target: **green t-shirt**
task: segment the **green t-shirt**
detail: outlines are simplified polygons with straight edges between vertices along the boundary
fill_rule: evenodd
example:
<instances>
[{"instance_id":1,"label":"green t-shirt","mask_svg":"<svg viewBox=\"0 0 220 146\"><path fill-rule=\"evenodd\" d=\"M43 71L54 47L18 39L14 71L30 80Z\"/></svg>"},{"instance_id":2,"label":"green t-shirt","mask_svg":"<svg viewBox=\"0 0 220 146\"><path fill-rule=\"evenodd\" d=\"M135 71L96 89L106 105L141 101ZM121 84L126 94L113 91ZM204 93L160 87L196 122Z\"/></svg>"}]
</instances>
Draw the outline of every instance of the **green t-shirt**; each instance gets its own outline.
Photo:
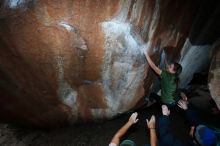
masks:
<instances>
[{"instance_id":1,"label":"green t-shirt","mask_svg":"<svg viewBox=\"0 0 220 146\"><path fill-rule=\"evenodd\" d=\"M176 78L175 75L168 72L164 70L162 70L161 77L161 101L164 103L170 104L174 102L176 100L174 100L176 96L177 85L175 79Z\"/></svg>"}]
</instances>

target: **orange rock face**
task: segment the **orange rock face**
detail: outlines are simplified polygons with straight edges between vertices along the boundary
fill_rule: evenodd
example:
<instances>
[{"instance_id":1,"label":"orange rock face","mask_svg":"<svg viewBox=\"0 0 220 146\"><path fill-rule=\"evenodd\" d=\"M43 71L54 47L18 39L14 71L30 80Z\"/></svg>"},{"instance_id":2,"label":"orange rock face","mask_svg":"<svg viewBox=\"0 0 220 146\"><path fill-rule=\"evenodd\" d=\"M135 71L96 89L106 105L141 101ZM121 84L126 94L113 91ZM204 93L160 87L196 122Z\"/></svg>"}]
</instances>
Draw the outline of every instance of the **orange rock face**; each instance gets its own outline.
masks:
<instances>
[{"instance_id":1,"label":"orange rock face","mask_svg":"<svg viewBox=\"0 0 220 146\"><path fill-rule=\"evenodd\" d=\"M143 54L144 49L148 49L157 63L161 60L159 56L164 47L172 48L168 51L171 57L176 60L179 58L181 50L188 36L199 7L196 2L187 2L183 0L177 2L173 0L162 1L152 0L83 0L64 0L60 1L48 0L3 0L0 4L1 5L0 16L0 111L4 119L9 119L21 123L39 126L58 125L66 123L74 123L81 120L86 121L94 119L105 119L130 110L143 100L144 93L148 93L153 79L153 73L149 72L147 63Z\"/></svg>"}]
</instances>

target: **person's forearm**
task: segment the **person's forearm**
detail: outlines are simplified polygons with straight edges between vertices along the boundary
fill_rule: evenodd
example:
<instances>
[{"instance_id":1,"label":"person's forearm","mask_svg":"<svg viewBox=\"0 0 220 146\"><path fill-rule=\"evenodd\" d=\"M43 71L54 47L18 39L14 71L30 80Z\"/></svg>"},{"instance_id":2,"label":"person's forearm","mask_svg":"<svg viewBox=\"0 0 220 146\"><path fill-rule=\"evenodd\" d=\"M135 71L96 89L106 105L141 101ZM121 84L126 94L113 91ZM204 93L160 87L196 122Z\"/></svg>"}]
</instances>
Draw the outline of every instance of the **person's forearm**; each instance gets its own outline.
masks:
<instances>
[{"instance_id":1,"label":"person's forearm","mask_svg":"<svg viewBox=\"0 0 220 146\"><path fill-rule=\"evenodd\" d=\"M132 124L133 123L127 122L124 126L120 128L113 138L111 142L116 144L119 145L120 139L127 131L131 126Z\"/></svg>"},{"instance_id":2,"label":"person's forearm","mask_svg":"<svg viewBox=\"0 0 220 146\"><path fill-rule=\"evenodd\" d=\"M149 65L150 65L151 68L154 68L156 66L148 54L145 54L147 60Z\"/></svg>"},{"instance_id":3,"label":"person's forearm","mask_svg":"<svg viewBox=\"0 0 220 146\"><path fill-rule=\"evenodd\" d=\"M150 131L150 142L151 146L157 146L157 142L156 129L155 128L151 128Z\"/></svg>"},{"instance_id":4,"label":"person's forearm","mask_svg":"<svg viewBox=\"0 0 220 146\"><path fill-rule=\"evenodd\" d=\"M159 76L161 74L161 70L157 67L148 54L146 53L145 55L149 65Z\"/></svg>"},{"instance_id":5,"label":"person's forearm","mask_svg":"<svg viewBox=\"0 0 220 146\"><path fill-rule=\"evenodd\" d=\"M120 129L119 130L117 133L118 137L121 138L127 131L130 127L131 127L132 123L128 122Z\"/></svg>"}]
</instances>

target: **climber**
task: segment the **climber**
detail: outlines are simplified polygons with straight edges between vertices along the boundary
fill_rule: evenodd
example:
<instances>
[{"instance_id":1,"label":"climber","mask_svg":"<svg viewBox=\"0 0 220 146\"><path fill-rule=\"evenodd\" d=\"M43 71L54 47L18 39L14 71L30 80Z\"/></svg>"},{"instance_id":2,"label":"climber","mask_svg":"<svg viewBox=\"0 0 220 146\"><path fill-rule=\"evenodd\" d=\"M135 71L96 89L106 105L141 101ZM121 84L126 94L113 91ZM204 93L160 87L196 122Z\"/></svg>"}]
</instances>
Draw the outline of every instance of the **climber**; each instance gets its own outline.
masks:
<instances>
[{"instance_id":1,"label":"climber","mask_svg":"<svg viewBox=\"0 0 220 146\"><path fill-rule=\"evenodd\" d=\"M146 50L145 51L145 55L150 67L154 70L156 74L160 76L161 80L161 96L160 96L155 93L151 93L148 99L147 97L145 100L151 100L149 101L156 100L158 103L167 105L168 107L172 107L176 105L180 97L179 96L177 91L179 80L179 74L181 73L182 69L182 68L180 64L176 63L167 64L166 69L167 70L162 70L158 67L155 64L151 59Z\"/></svg>"},{"instance_id":2,"label":"climber","mask_svg":"<svg viewBox=\"0 0 220 146\"><path fill-rule=\"evenodd\" d=\"M123 125L114 136L111 141L109 145L110 146L136 146L135 142L134 142L131 140L123 140L120 144L120 141L121 137L125 135L125 134L132 125L137 123L138 121L137 116L139 115L136 112L132 114L126 124ZM157 146L157 139L155 127L155 116L153 115L150 120L146 119L147 124L147 128L149 128L150 132L150 145L153 146Z\"/></svg>"}]
</instances>

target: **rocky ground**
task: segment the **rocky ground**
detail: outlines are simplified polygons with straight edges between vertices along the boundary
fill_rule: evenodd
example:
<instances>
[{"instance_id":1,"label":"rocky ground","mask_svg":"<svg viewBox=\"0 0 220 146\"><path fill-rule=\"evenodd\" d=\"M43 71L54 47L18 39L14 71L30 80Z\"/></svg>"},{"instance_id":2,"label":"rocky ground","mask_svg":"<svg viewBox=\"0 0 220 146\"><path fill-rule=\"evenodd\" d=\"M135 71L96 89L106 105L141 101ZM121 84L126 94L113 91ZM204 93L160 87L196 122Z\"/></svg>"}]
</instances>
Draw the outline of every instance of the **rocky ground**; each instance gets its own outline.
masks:
<instances>
[{"instance_id":1,"label":"rocky ground","mask_svg":"<svg viewBox=\"0 0 220 146\"><path fill-rule=\"evenodd\" d=\"M115 132L126 122L130 114L131 113L127 113L112 120L106 121L102 121L95 123L80 124L69 127L50 130L29 129L25 128L18 127L10 124L0 124L0 145L3 146L107 146ZM220 121L219 119L220 115L215 113L219 111L214 112L210 103L210 95L206 86L204 85L194 85L190 86L188 94L191 98L190 97L190 101L194 103L195 106L199 107L202 112L202 119L211 125L217 126L218 128ZM154 113L158 118L161 114L160 105L155 104L147 108L136 110L139 114L139 123L133 127L129 132L124 138L129 138L134 140L138 146L141 146L149 142L149 133L146 128L146 124L145 119L148 118ZM172 130L176 136L183 140L188 140L188 128L185 121L181 111L179 109L171 111L172 125Z\"/></svg>"}]
</instances>

